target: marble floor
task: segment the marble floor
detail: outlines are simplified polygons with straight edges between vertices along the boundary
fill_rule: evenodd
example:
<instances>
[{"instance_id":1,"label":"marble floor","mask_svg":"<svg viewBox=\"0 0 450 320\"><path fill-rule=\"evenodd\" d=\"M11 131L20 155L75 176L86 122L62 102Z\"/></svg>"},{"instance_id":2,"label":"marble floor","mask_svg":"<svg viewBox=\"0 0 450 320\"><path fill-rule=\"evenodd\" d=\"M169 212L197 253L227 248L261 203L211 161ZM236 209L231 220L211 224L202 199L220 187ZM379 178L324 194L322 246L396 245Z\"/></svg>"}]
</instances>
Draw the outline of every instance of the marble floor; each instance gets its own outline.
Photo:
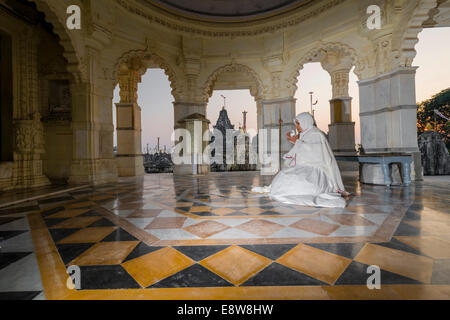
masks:
<instances>
[{"instance_id":1,"label":"marble floor","mask_svg":"<svg viewBox=\"0 0 450 320\"><path fill-rule=\"evenodd\" d=\"M118 184L82 188L0 209L0 299L450 299L450 177L426 180L407 187L400 186L389 188L359 184L355 175L343 176L347 190L353 193L345 209L330 209L287 205L275 202L265 195L250 193L252 185L269 185L271 178L254 172L229 173L212 173L207 176L193 176L175 177L170 174L147 175L142 178L122 179ZM367 289L368 268L371 264L381 268L381 290ZM72 290L67 268L79 266L79 288Z\"/></svg>"}]
</instances>

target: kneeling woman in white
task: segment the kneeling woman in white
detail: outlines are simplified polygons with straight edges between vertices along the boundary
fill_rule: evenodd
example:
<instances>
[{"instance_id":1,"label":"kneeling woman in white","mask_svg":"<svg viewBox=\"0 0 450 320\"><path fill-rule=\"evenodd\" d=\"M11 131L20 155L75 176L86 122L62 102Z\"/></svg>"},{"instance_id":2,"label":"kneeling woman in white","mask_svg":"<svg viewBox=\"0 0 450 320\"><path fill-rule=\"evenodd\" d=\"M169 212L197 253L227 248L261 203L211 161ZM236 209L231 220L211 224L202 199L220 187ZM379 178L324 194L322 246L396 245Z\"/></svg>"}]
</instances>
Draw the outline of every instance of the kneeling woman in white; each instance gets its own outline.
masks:
<instances>
[{"instance_id":1,"label":"kneeling woman in white","mask_svg":"<svg viewBox=\"0 0 450 320\"><path fill-rule=\"evenodd\" d=\"M251 190L256 193L269 193L272 199L289 204L320 207L328 207L345 208L346 202L341 195L346 195L339 170L332 151L325 136L318 128L314 126L314 121L312 117L309 113L300 113L294 121L299 134L293 137L288 132L287 139L295 145L284 157L286 168L279 172L272 182L271 186L267 187L256 187Z\"/></svg>"}]
</instances>

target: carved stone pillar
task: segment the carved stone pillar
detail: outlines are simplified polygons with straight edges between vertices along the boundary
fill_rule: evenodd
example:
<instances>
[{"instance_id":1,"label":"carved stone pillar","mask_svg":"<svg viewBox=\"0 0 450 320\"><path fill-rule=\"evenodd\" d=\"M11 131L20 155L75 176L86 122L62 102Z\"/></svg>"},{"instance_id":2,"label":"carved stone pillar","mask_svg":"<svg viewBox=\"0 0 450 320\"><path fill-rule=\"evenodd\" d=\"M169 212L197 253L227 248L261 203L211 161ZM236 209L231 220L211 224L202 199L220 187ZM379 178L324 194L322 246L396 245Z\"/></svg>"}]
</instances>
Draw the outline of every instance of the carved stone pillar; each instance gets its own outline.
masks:
<instances>
[{"instance_id":1,"label":"carved stone pillar","mask_svg":"<svg viewBox=\"0 0 450 320\"><path fill-rule=\"evenodd\" d=\"M97 184L109 183L117 181L117 168L115 160L113 157L113 131L111 109L112 99L112 91L106 84L102 84L98 78L94 84L84 83L71 84L72 102L73 158L71 166L71 171L69 179L69 184L82 184L86 183Z\"/></svg>"},{"instance_id":2,"label":"carved stone pillar","mask_svg":"<svg viewBox=\"0 0 450 320\"><path fill-rule=\"evenodd\" d=\"M120 97L120 103L116 103L117 121L117 156L118 172L120 177L129 176L142 176L144 173L141 136L142 132L141 109L137 103L138 95L137 96L138 85L141 80L141 75L138 70L131 68L128 71L122 71L119 75Z\"/></svg>"},{"instance_id":3,"label":"carved stone pillar","mask_svg":"<svg viewBox=\"0 0 450 320\"><path fill-rule=\"evenodd\" d=\"M296 105L296 99L292 97L286 97L286 98L267 100L262 100L262 126L258 129L264 129L263 131L259 130L259 153L267 155L270 160L263 163L261 170L266 174L276 174L280 169L280 163L283 164L283 161L280 162L281 157L288 152L292 148L292 144L286 139L286 133L295 129L293 121L295 117Z\"/></svg>"},{"instance_id":4,"label":"carved stone pillar","mask_svg":"<svg viewBox=\"0 0 450 320\"><path fill-rule=\"evenodd\" d=\"M17 188L38 187L50 184L49 180L43 175L41 155L45 153L44 146L44 132L40 113L36 111L33 115L33 119L21 120L15 119L15 148L14 152L15 172L15 187Z\"/></svg>"},{"instance_id":5,"label":"carved stone pillar","mask_svg":"<svg viewBox=\"0 0 450 320\"><path fill-rule=\"evenodd\" d=\"M32 29L29 33L23 34L19 42L19 51L17 55L19 62L19 68L20 72L17 76L19 86L16 91L20 98L18 99L19 103L14 111L14 153L13 188L23 188L44 186L50 184L49 180L43 175L41 155L45 152L44 147L43 127L41 121L41 116L38 110L38 85L37 54L38 38Z\"/></svg>"},{"instance_id":6,"label":"carved stone pillar","mask_svg":"<svg viewBox=\"0 0 450 320\"><path fill-rule=\"evenodd\" d=\"M331 72L333 97L330 101L330 108L331 122L329 126L329 135L328 135L330 146L336 154L356 154L355 141L355 124L352 120L352 114L351 103L352 99L349 95L349 69L345 69L343 70L335 70Z\"/></svg>"},{"instance_id":7,"label":"carved stone pillar","mask_svg":"<svg viewBox=\"0 0 450 320\"><path fill-rule=\"evenodd\" d=\"M417 110L415 88L415 81L416 67L399 67L399 68L372 78L359 81L360 105L361 135L362 145L366 153L384 153L395 152L408 153L412 155L414 161L412 171L412 178L416 180L422 180L423 176L422 174L421 157L418 147L417 134Z\"/></svg>"},{"instance_id":8,"label":"carved stone pillar","mask_svg":"<svg viewBox=\"0 0 450 320\"><path fill-rule=\"evenodd\" d=\"M174 111L175 139L175 146L174 161L175 165L174 170L174 175L207 174L210 170L210 165L206 159L204 159L203 154L209 142L209 122L206 118L206 103L193 103L176 101L174 104Z\"/></svg>"}]
</instances>

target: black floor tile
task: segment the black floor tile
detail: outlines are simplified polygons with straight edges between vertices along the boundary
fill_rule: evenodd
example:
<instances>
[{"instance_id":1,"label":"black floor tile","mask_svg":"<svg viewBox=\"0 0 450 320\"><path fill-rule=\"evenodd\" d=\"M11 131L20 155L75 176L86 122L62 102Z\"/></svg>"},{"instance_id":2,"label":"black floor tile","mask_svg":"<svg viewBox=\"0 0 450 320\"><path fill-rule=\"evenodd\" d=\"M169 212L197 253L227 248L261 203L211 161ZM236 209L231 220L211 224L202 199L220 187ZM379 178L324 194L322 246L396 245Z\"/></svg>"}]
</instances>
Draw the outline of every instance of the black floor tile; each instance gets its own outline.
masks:
<instances>
[{"instance_id":1,"label":"black floor tile","mask_svg":"<svg viewBox=\"0 0 450 320\"><path fill-rule=\"evenodd\" d=\"M122 263L142 256L147 254L158 250L163 248L164 247L150 246L149 246L142 242L140 242L133 250L124 260Z\"/></svg>"},{"instance_id":2,"label":"black floor tile","mask_svg":"<svg viewBox=\"0 0 450 320\"><path fill-rule=\"evenodd\" d=\"M263 244L259 245L239 245L243 248L261 255L268 258L272 260L276 260L277 259L283 255L291 249L297 245L297 244Z\"/></svg>"},{"instance_id":3,"label":"black floor tile","mask_svg":"<svg viewBox=\"0 0 450 320\"><path fill-rule=\"evenodd\" d=\"M74 196L87 194L94 193L94 190L92 189L85 189L87 190L83 190L77 191L69 192L70 195Z\"/></svg>"},{"instance_id":4,"label":"black floor tile","mask_svg":"<svg viewBox=\"0 0 450 320\"><path fill-rule=\"evenodd\" d=\"M434 263L431 284L444 284L449 285L450 283L450 259L444 259L440 260L435 260Z\"/></svg>"},{"instance_id":5,"label":"black floor tile","mask_svg":"<svg viewBox=\"0 0 450 320\"><path fill-rule=\"evenodd\" d=\"M9 218L0 218L0 225L2 225L12 222L16 220L23 219L20 217L13 217Z\"/></svg>"},{"instance_id":6,"label":"black floor tile","mask_svg":"<svg viewBox=\"0 0 450 320\"><path fill-rule=\"evenodd\" d=\"M82 244L61 244L57 245L57 248L62 260L63 260L64 264L67 264L79 256L88 249L95 244L93 243L84 243Z\"/></svg>"},{"instance_id":7,"label":"black floor tile","mask_svg":"<svg viewBox=\"0 0 450 320\"><path fill-rule=\"evenodd\" d=\"M336 281L335 285L367 285L367 280L374 272L367 273L368 265L353 261L342 274L338 280ZM381 286L388 284L420 284L420 282L385 270L381 269L380 277L381 279Z\"/></svg>"},{"instance_id":8,"label":"black floor tile","mask_svg":"<svg viewBox=\"0 0 450 320\"><path fill-rule=\"evenodd\" d=\"M195 261L200 261L216 253L225 249L230 246L214 245L210 245L212 246L176 246L172 248L174 248Z\"/></svg>"},{"instance_id":9,"label":"black floor tile","mask_svg":"<svg viewBox=\"0 0 450 320\"><path fill-rule=\"evenodd\" d=\"M122 266L118 265L109 265L107 266L80 266L81 277L81 290L100 289L132 289L141 288L139 284L130 276Z\"/></svg>"},{"instance_id":10,"label":"black floor tile","mask_svg":"<svg viewBox=\"0 0 450 320\"><path fill-rule=\"evenodd\" d=\"M421 220L421 215L411 210L408 210L405 214L404 219L414 221Z\"/></svg>"},{"instance_id":11,"label":"black floor tile","mask_svg":"<svg viewBox=\"0 0 450 320\"><path fill-rule=\"evenodd\" d=\"M114 223L107 219L105 218L103 218L99 220L88 226L89 227L104 227L117 226Z\"/></svg>"},{"instance_id":12,"label":"black floor tile","mask_svg":"<svg viewBox=\"0 0 450 320\"><path fill-rule=\"evenodd\" d=\"M0 252L0 269L2 269L15 262L29 255L31 252L5 252L4 253Z\"/></svg>"},{"instance_id":13,"label":"black floor tile","mask_svg":"<svg viewBox=\"0 0 450 320\"><path fill-rule=\"evenodd\" d=\"M118 228L120 229L117 229L102 240L102 242L106 242L123 241L139 241L139 240L129 233L123 229L122 228Z\"/></svg>"},{"instance_id":14,"label":"black floor tile","mask_svg":"<svg viewBox=\"0 0 450 320\"><path fill-rule=\"evenodd\" d=\"M266 216L281 216L282 214L278 212L272 211L266 211L262 213L259 215Z\"/></svg>"},{"instance_id":15,"label":"black floor tile","mask_svg":"<svg viewBox=\"0 0 450 320\"><path fill-rule=\"evenodd\" d=\"M226 214L226 216L249 216L249 214L243 212L237 211L229 214Z\"/></svg>"},{"instance_id":16,"label":"black floor tile","mask_svg":"<svg viewBox=\"0 0 450 320\"><path fill-rule=\"evenodd\" d=\"M161 281L151 286L151 287L156 288L170 288L193 287L223 287L234 286L219 276L198 264L195 264Z\"/></svg>"},{"instance_id":17,"label":"black floor tile","mask_svg":"<svg viewBox=\"0 0 450 320\"><path fill-rule=\"evenodd\" d=\"M293 270L275 262L246 281L246 282L240 286L315 286L328 285L321 281L313 278L307 275Z\"/></svg>"},{"instance_id":18,"label":"black floor tile","mask_svg":"<svg viewBox=\"0 0 450 320\"><path fill-rule=\"evenodd\" d=\"M78 216L81 217L93 217L102 216L102 214L101 214L97 211L94 209L92 209ZM90 207L86 207L86 209L88 209L92 206L88 206ZM83 209L85 208L81 208L79 209Z\"/></svg>"},{"instance_id":19,"label":"black floor tile","mask_svg":"<svg viewBox=\"0 0 450 320\"><path fill-rule=\"evenodd\" d=\"M49 204L57 202L69 201L75 199L71 196L59 196L61 197L56 197L39 200L38 201L39 204Z\"/></svg>"},{"instance_id":20,"label":"black floor tile","mask_svg":"<svg viewBox=\"0 0 450 320\"><path fill-rule=\"evenodd\" d=\"M410 253L418 255L423 255L420 251L407 245L404 243L393 238L392 238L390 242L380 243L374 243L377 245L383 246L389 248L407 252Z\"/></svg>"},{"instance_id":21,"label":"black floor tile","mask_svg":"<svg viewBox=\"0 0 450 320\"><path fill-rule=\"evenodd\" d=\"M37 206L26 206L26 207L8 208L0 210L0 216L5 215L11 214L22 213L33 211L39 211L41 207Z\"/></svg>"},{"instance_id":22,"label":"black floor tile","mask_svg":"<svg viewBox=\"0 0 450 320\"><path fill-rule=\"evenodd\" d=\"M52 218L50 219L44 219L44 221L48 228L51 228L57 225L62 222L67 220L71 218Z\"/></svg>"},{"instance_id":23,"label":"black floor tile","mask_svg":"<svg viewBox=\"0 0 450 320\"><path fill-rule=\"evenodd\" d=\"M4 301L25 300L31 300L41 293L40 291L29 291L25 292L0 292L0 300Z\"/></svg>"},{"instance_id":24,"label":"black floor tile","mask_svg":"<svg viewBox=\"0 0 450 320\"><path fill-rule=\"evenodd\" d=\"M204 217L207 216L219 216L215 214L214 214L211 212L191 212L191 214Z\"/></svg>"},{"instance_id":25,"label":"black floor tile","mask_svg":"<svg viewBox=\"0 0 450 320\"><path fill-rule=\"evenodd\" d=\"M54 208L45 210L41 212L41 214L44 218L51 215L65 210L65 207L61 206Z\"/></svg>"},{"instance_id":26,"label":"black floor tile","mask_svg":"<svg viewBox=\"0 0 450 320\"><path fill-rule=\"evenodd\" d=\"M330 244L322 243L319 244L315 243L306 243L306 245L325 251L341 256L351 259L352 259L357 255L364 245L363 243L334 243Z\"/></svg>"},{"instance_id":27,"label":"black floor tile","mask_svg":"<svg viewBox=\"0 0 450 320\"><path fill-rule=\"evenodd\" d=\"M3 241L7 240L24 233L28 231L26 230L22 230L24 231L0 231L0 238Z\"/></svg>"},{"instance_id":28,"label":"black floor tile","mask_svg":"<svg viewBox=\"0 0 450 320\"><path fill-rule=\"evenodd\" d=\"M80 230L82 230L78 228L72 229L66 229L62 228L64 229L49 229L50 234L52 238L55 243L63 239Z\"/></svg>"},{"instance_id":29,"label":"black floor tile","mask_svg":"<svg viewBox=\"0 0 450 320\"><path fill-rule=\"evenodd\" d=\"M409 225L403 222L401 222L398 227L394 234L394 236L416 236L421 235L421 231L419 229Z\"/></svg>"}]
</instances>

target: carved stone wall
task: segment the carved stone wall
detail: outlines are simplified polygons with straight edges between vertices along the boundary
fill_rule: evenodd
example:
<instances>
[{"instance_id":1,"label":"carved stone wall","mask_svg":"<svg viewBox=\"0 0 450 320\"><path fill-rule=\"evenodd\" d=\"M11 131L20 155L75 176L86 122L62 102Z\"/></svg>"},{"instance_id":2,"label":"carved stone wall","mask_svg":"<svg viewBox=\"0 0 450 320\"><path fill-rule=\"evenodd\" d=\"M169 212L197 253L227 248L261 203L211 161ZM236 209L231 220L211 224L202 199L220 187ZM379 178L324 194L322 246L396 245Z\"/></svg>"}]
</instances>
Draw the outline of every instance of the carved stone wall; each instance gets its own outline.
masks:
<instances>
[{"instance_id":1,"label":"carved stone wall","mask_svg":"<svg viewBox=\"0 0 450 320\"><path fill-rule=\"evenodd\" d=\"M55 114L61 115L69 108L67 88L69 82L71 116L60 119L66 122L58 129L71 137L70 183L96 183L111 182L117 180L117 162L113 154L112 94L116 84L120 82L122 102L135 104L137 100L137 84L144 69L157 67L164 69L169 78L175 102L175 122L193 113L206 114L206 103L215 86L233 88L222 75L233 74L238 78L235 86L249 89L258 102L258 123L262 126L276 126L281 108L289 121L295 109L295 96L299 74L305 63L320 62L332 77L334 98L348 97L348 73L352 67L362 84L363 117L362 136L368 137L364 143L375 150L417 150L417 146L412 143L397 142L394 132L379 141L389 141L374 145L368 136L369 128L378 114L389 113L374 102L390 95L389 90L377 93L377 99L371 99L370 94L364 87L369 83L383 82L383 75L388 76L400 68L410 67L413 62L418 35L426 22L440 14L439 21L445 21L437 0L327 0L309 1L304 5L281 15L246 23L200 22L181 18L135 0L99 0L93 1L71 0L32 0L52 25L59 47L57 54L47 60L39 56L39 39L42 47L46 40L33 25L27 24L4 10L0 10L0 29L10 35L13 41L14 107L14 165L5 169L9 176L0 183L0 189L44 184L42 161L53 157L42 145L41 140L56 146L66 143L64 139L50 141L45 134L49 122ZM82 30L67 30L65 23L68 4L78 4L82 10ZM366 10L369 4L380 5L382 17L380 30L369 30L366 24L368 16ZM407 127L410 133L415 125L414 108L408 101L407 117L392 117L392 127ZM122 78L121 69L130 62L141 64L132 77ZM401 95L412 101L413 75L401 88ZM49 92L62 92L56 102L48 98ZM38 123L39 116L44 118L44 127ZM54 125L48 134L56 134Z\"/></svg>"}]
</instances>

